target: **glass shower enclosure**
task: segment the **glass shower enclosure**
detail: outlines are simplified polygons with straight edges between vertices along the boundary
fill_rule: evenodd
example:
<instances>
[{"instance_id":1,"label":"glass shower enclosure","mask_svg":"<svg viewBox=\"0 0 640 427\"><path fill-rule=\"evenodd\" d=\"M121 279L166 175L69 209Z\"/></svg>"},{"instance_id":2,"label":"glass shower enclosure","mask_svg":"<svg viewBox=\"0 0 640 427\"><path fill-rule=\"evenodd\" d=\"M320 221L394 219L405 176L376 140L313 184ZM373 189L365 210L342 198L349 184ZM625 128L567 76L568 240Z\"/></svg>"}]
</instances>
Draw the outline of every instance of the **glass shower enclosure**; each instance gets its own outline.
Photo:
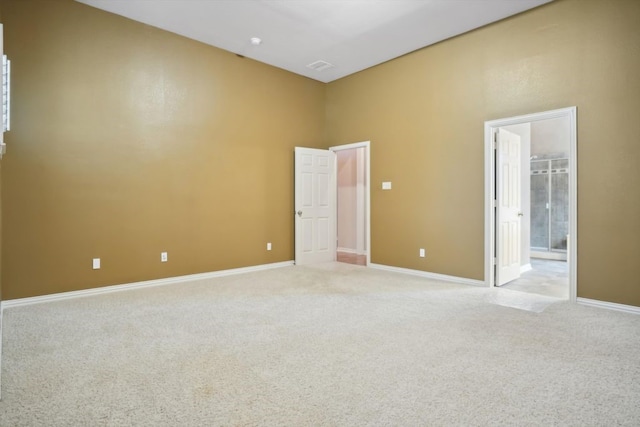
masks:
<instances>
[{"instance_id":1,"label":"glass shower enclosure","mask_svg":"<svg viewBox=\"0 0 640 427\"><path fill-rule=\"evenodd\" d=\"M531 257L561 259L566 260L568 235L569 231L569 160L565 158L531 160L531 178L530 182L531 190Z\"/></svg>"}]
</instances>

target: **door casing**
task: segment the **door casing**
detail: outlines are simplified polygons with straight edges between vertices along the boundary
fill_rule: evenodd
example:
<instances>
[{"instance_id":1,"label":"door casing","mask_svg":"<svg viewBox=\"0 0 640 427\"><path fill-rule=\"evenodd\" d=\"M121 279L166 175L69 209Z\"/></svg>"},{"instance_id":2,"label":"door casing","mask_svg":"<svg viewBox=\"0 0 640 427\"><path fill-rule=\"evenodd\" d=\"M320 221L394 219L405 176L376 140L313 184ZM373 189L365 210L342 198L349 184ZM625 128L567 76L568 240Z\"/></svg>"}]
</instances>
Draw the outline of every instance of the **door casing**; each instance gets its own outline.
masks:
<instances>
[{"instance_id":1,"label":"door casing","mask_svg":"<svg viewBox=\"0 0 640 427\"><path fill-rule=\"evenodd\" d=\"M493 134L501 127L544 120L560 118L567 118L569 122L570 133L569 150L569 230L570 238L568 244L569 280L569 297L572 302L577 302L577 244L578 240L577 227L577 108L574 106L566 108L531 114L487 121L484 123L485 173L485 260L485 286L490 287L495 287L495 269L494 265L496 238L495 222L496 218L495 208L496 194L496 184L495 180L496 162L494 151Z\"/></svg>"}]
</instances>

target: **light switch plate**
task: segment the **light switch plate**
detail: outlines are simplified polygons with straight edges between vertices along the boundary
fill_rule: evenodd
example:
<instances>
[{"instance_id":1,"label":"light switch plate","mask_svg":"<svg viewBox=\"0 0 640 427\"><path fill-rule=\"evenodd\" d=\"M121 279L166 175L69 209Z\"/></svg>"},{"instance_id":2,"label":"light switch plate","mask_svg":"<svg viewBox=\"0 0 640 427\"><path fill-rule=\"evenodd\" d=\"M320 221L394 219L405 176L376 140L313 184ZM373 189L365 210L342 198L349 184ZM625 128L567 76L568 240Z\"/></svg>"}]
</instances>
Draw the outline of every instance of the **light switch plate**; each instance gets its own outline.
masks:
<instances>
[{"instance_id":1,"label":"light switch plate","mask_svg":"<svg viewBox=\"0 0 640 427\"><path fill-rule=\"evenodd\" d=\"M391 190L392 188L392 183L390 182L382 182L382 189L385 190Z\"/></svg>"},{"instance_id":2,"label":"light switch plate","mask_svg":"<svg viewBox=\"0 0 640 427\"><path fill-rule=\"evenodd\" d=\"M93 269L95 270L100 269L100 267L101 261L100 263L100 258L94 258L92 262Z\"/></svg>"}]
</instances>

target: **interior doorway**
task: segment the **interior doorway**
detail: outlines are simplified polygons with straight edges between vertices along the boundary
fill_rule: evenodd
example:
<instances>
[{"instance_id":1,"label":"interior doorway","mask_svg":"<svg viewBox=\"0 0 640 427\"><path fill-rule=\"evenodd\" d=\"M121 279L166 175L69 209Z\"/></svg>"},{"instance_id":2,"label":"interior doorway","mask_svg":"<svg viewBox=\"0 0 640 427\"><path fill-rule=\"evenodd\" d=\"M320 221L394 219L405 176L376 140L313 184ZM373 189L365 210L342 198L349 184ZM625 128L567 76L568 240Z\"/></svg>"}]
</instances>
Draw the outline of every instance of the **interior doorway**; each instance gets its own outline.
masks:
<instances>
[{"instance_id":1,"label":"interior doorway","mask_svg":"<svg viewBox=\"0 0 640 427\"><path fill-rule=\"evenodd\" d=\"M369 149L370 143L368 141L344 145L329 148L336 154L337 214L337 261L353 264L367 266L370 262L369 237Z\"/></svg>"},{"instance_id":2,"label":"interior doorway","mask_svg":"<svg viewBox=\"0 0 640 427\"><path fill-rule=\"evenodd\" d=\"M542 294L576 301L576 281L577 213L576 164L576 107L563 109L485 122L485 283L489 286L503 286L509 289ZM517 168L512 168L506 159L514 152L506 142L505 136L514 134L519 139ZM508 180L517 190L503 191ZM512 207L517 216L508 217L509 211L505 206ZM507 270L507 263L517 263L518 267ZM503 275L502 271L509 271L508 275ZM513 226L514 218L519 223ZM512 200L517 193L517 201Z\"/></svg>"},{"instance_id":3,"label":"interior doorway","mask_svg":"<svg viewBox=\"0 0 640 427\"><path fill-rule=\"evenodd\" d=\"M355 143L332 147L327 150L302 147L295 147L294 154L294 218L295 264L299 265L337 261L338 227L353 233L355 237L349 245L347 256L353 256L362 265L369 265L371 261L370 234L370 141ZM352 153L356 163L353 167L357 177L352 192L355 198L351 208L354 216L351 224L338 217L338 209L337 156L344 151Z\"/></svg>"}]
</instances>

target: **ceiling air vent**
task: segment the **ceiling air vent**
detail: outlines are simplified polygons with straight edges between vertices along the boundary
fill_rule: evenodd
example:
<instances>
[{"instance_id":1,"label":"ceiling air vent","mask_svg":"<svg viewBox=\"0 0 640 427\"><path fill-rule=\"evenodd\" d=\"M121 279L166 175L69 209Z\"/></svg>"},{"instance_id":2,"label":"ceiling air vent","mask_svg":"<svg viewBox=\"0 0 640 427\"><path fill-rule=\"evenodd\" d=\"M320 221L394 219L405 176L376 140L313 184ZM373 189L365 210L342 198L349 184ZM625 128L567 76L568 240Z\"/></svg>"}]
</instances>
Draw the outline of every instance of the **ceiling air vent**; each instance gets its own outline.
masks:
<instances>
[{"instance_id":1,"label":"ceiling air vent","mask_svg":"<svg viewBox=\"0 0 640 427\"><path fill-rule=\"evenodd\" d=\"M334 65L325 61L321 60L319 60L307 65L308 68L318 71L323 71L330 68L334 67Z\"/></svg>"}]
</instances>

